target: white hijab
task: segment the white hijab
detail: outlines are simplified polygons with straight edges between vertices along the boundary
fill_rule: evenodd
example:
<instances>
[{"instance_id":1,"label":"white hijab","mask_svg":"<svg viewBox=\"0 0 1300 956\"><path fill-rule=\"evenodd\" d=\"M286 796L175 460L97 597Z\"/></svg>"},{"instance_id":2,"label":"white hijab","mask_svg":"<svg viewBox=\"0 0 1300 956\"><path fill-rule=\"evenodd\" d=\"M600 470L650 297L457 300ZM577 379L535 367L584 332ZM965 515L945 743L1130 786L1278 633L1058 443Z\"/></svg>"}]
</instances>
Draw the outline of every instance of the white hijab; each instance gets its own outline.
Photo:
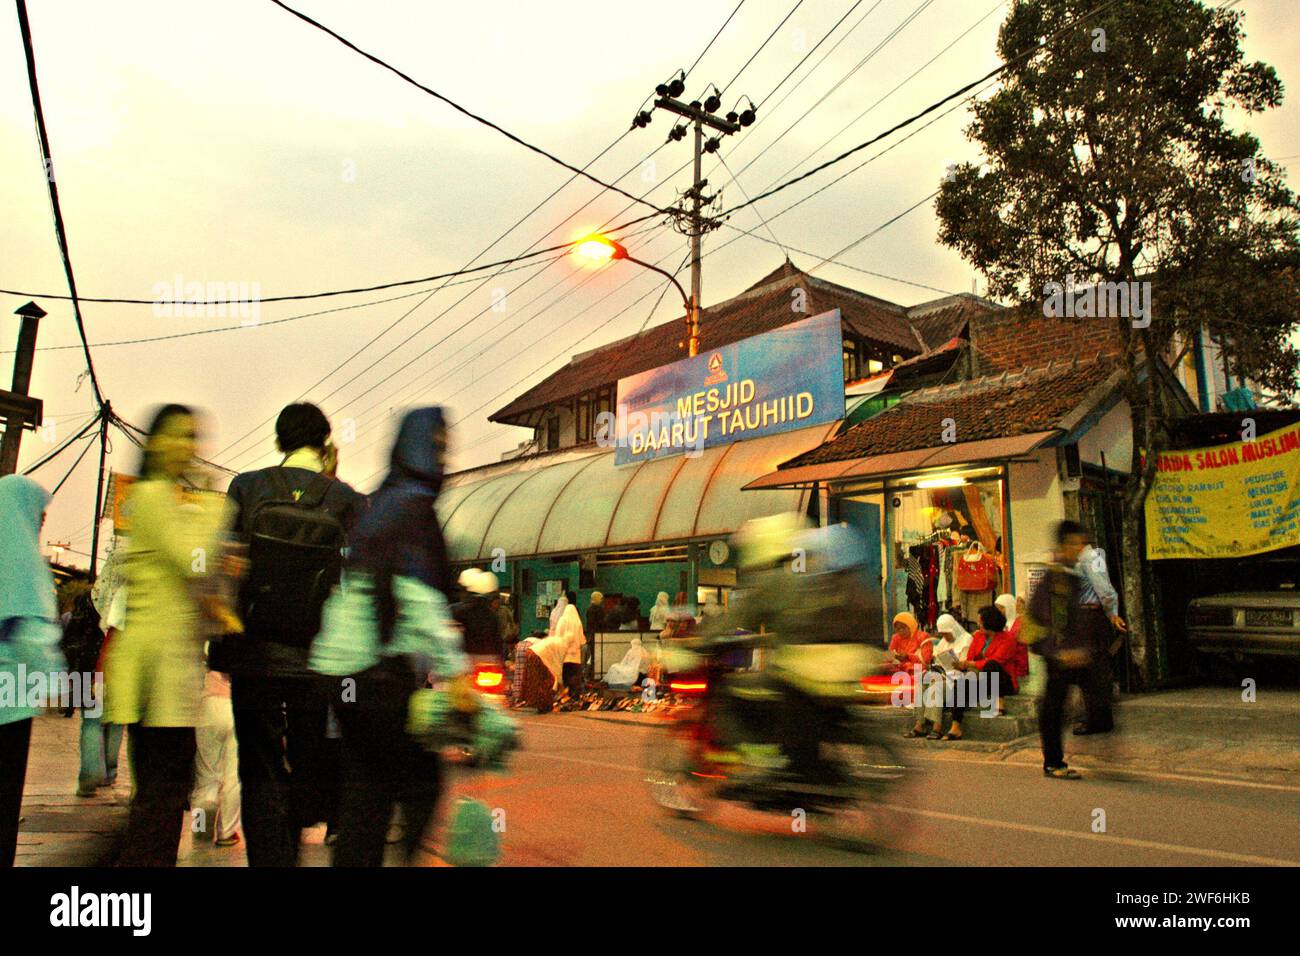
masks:
<instances>
[{"instance_id":1,"label":"white hijab","mask_svg":"<svg viewBox=\"0 0 1300 956\"><path fill-rule=\"evenodd\" d=\"M1006 619L1008 629L1016 618L1016 600L1010 593L1004 593L996 598L994 603L1003 613Z\"/></svg>"},{"instance_id":2,"label":"white hijab","mask_svg":"<svg viewBox=\"0 0 1300 956\"><path fill-rule=\"evenodd\" d=\"M549 616L548 631L549 636L555 635L557 626L568 604L567 596L561 595L558 600Z\"/></svg>"},{"instance_id":3,"label":"white hijab","mask_svg":"<svg viewBox=\"0 0 1300 956\"><path fill-rule=\"evenodd\" d=\"M668 593L660 591L657 596L655 605L651 608L649 616L649 626L652 631L662 631L666 625L669 609Z\"/></svg>"},{"instance_id":4,"label":"white hijab","mask_svg":"<svg viewBox=\"0 0 1300 956\"><path fill-rule=\"evenodd\" d=\"M944 635L934 647L934 654L935 658L944 651L950 650L957 660L963 660L972 642L972 635L961 626L952 615L944 614L937 619L935 627L937 632ZM950 669L947 673L951 678L959 672Z\"/></svg>"},{"instance_id":5,"label":"white hijab","mask_svg":"<svg viewBox=\"0 0 1300 956\"><path fill-rule=\"evenodd\" d=\"M565 652L563 663L582 663L582 647L586 644L586 640L580 616L575 606L566 603L556 627L555 635L562 643Z\"/></svg>"}]
</instances>

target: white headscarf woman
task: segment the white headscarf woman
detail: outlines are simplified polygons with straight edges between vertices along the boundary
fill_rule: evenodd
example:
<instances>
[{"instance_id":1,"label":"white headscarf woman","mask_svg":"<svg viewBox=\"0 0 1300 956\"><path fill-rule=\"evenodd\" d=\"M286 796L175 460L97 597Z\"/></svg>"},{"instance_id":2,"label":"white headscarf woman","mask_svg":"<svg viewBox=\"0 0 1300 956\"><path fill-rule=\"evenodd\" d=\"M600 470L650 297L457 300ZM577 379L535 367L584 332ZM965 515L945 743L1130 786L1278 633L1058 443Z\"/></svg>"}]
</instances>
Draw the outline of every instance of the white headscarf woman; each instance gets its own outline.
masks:
<instances>
[{"instance_id":1,"label":"white headscarf woman","mask_svg":"<svg viewBox=\"0 0 1300 956\"><path fill-rule=\"evenodd\" d=\"M562 639L565 651L564 664L582 664L582 648L587 643L581 619L576 607L566 601L554 635Z\"/></svg>"},{"instance_id":2,"label":"white headscarf woman","mask_svg":"<svg viewBox=\"0 0 1300 956\"><path fill-rule=\"evenodd\" d=\"M657 596L655 605L651 609L649 615L649 627L651 631L660 632L666 627L669 610L669 597L667 593L660 591Z\"/></svg>"},{"instance_id":3,"label":"white headscarf woman","mask_svg":"<svg viewBox=\"0 0 1300 956\"><path fill-rule=\"evenodd\" d=\"M998 596L994 603L1003 613L1006 619L1008 631L1017 618L1016 609L1016 599L1010 593L1005 593Z\"/></svg>"},{"instance_id":4,"label":"white headscarf woman","mask_svg":"<svg viewBox=\"0 0 1300 956\"><path fill-rule=\"evenodd\" d=\"M554 636L557 632L557 626L565 610L569 605L566 595L562 594L553 608L549 616L548 629L548 636Z\"/></svg>"},{"instance_id":5,"label":"white headscarf woman","mask_svg":"<svg viewBox=\"0 0 1300 956\"><path fill-rule=\"evenodd\" d=\"M972 641L972 635L963 628L952 615L944 614L937 619L935 628L940 637L933 650L933 660L937 666L941 666L940 657L946 651L950 652L955 660L960 661L964 659ZM954 681L960 672L953 668L944 668L949 681Z\"/></svg>"}]
</instances>

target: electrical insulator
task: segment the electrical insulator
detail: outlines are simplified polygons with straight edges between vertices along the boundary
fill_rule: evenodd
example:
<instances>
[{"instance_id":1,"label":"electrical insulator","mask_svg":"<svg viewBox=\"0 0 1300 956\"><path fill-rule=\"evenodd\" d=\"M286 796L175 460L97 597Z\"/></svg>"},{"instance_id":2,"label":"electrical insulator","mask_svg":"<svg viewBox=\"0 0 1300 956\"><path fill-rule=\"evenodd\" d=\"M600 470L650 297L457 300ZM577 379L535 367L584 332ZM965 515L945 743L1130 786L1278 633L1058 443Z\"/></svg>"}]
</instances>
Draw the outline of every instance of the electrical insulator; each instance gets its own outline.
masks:
<instances>
[{"instance_id":1,"label":"electrical insulator","mask_svg":"<svg viewBox=\"0 0 1300 956\"><path fill-rule=\"evenodd\" d=\"M720 108L721 102L719 95L714 94L709 96L704 100L703 109L709 113L714 113Z\"/></svg>"},{"instance_id":2,"label":"electrical insulator","mask_svg":"<svg viewBox=\"0 0 1300 956\"><path fill-rule=\"evenodd\" d=\"M706 141L704 145L704 149L706 153L712 153L717 151L719 147L719 140L715 137Z\"/></svg>"},{"instance_id":3,"label":"electrical insulator","mask_svg":"<svg viewBox=\"0 0 1300 956\"><path fill-rule=\"evenodd\" d=\"M680 78L675 78L669 83L668 88L669 95L674 98L680 97L684 91L685 87L684 81Z\"/></svg>"},{"instance_id":4,"label":"electrical insulator","mask_svg":"<svg viewBox=\"0 0 1300 956\"><path fill-rule=\"evenodd\" d=\"M743 111L739 117L739 125L743 127L747 127L751 125L755 122L756 116L755 110L751 108Z\"/></svg>"},{"instance_id":5,"label":"electrical insulator","mask_svg":"<svg viewBox=\"0 0 1300 956\"><path fill-rule=\"evenodd\" d=\"M739 119L739 115L733 110L726 114L725 118L728 123L735 125Z\"/></svg>"},{"instance_id":6,"label":"electrical insulator","mask_svg":"<svg viewBox=\"0 0 1300 956\"><path fill-rule=\"evenodd\" d=\"M655 91L658 96L665 97L669 95L669 88L667 84L661 83L656 86Z\"/></svg>"}]
</instances>

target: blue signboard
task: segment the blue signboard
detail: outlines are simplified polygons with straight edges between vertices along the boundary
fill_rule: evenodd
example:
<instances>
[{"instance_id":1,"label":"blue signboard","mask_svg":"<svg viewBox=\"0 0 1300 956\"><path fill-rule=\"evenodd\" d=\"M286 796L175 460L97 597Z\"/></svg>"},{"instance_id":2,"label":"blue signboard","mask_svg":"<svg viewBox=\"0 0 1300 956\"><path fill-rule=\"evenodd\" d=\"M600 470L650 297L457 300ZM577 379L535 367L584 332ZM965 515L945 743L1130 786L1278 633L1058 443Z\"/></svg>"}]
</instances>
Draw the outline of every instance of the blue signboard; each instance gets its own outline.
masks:
<instances>
[{"instance_id":1,"label":"blue signboard","mask_svg":"<svg viewBox=\"0 0 1300 956\"><path fill-rule=\"evenodd\" d=\"M697 455L707 448L837 420L844 417L841 319L838 309L618 381L617 412L597 422L598 440L605 444L616 442L616 466L679 454Z\"/></svg>"}]
</instances>

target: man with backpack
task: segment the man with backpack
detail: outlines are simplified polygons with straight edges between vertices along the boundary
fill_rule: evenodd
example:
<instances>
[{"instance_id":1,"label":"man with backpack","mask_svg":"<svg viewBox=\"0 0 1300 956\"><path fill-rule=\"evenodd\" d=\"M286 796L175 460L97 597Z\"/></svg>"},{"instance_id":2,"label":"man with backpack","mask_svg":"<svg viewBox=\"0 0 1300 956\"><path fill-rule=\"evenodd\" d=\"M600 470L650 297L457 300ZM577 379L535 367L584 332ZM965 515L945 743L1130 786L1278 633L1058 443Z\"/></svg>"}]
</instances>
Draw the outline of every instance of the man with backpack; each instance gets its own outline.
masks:
<instances>
[{"instance_id":1,"label":"man with backpack","mask_svg":"<svg viewBox=\"0 0 1300 956\"><path fill-rule=\"evenodd\" d=\"M295 866L301 829L335 817L339 784L333 742L326 738L331 699L320 678L307 667L309 646L320 627L321 608L340 574L348 533L366 499L332 474L337 462L328 420L317 406L301 402L284 407L276 422L277 447L286 456L280 465L235 476L227 492L236 509L233 531L248 548L248 567L241 583L238 608L246 633L224 639L212 667L229 673L242 795L242 818L249 866Z\"/></svg>"}]
</instances>

